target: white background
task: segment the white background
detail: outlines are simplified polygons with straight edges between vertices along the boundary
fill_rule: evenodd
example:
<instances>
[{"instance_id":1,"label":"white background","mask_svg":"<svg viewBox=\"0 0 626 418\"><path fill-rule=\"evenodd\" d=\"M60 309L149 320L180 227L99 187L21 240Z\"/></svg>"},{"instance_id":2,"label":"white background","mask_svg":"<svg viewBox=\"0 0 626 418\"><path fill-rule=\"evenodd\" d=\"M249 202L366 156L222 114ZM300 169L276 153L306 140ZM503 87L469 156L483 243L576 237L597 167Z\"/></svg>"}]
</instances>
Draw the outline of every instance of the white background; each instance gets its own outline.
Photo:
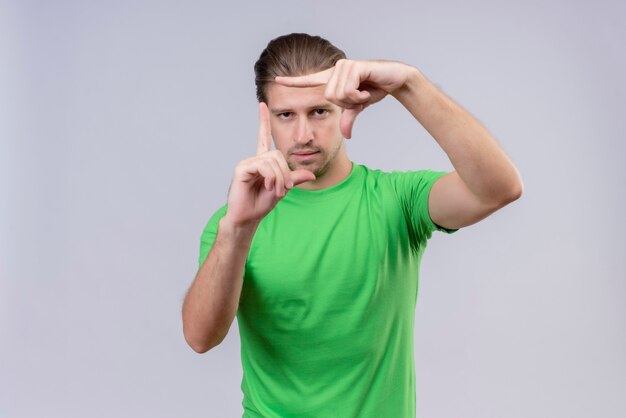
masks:
<instances>
[{"instance_id":1,"label":"white background","mask_svg":"<svg viewBox=\"0 0 626 418\"><path fill-rule=\"evenodd\" d=\"M424 256L416 315L415 344L418 417L626 417L625 198L625 142L626 2L541 1L333 2L69 1L0 1L0 417L236 417L242 414L240 347L236 320L223 344L200 356L183 341L181 313L182 300L196 272L201 232L211 214L224 203L235 163L255 153L258 118L252 66L270 39L294 31L327 37L352 59L395 59L415 66L489 128L519 169L525 186L522 198L483 221L449 236L436 231ZM374 168L454 170L443 150L397 101L390 97L361 113L347 146L350 159Z\"/></svg>"}]
</instances>

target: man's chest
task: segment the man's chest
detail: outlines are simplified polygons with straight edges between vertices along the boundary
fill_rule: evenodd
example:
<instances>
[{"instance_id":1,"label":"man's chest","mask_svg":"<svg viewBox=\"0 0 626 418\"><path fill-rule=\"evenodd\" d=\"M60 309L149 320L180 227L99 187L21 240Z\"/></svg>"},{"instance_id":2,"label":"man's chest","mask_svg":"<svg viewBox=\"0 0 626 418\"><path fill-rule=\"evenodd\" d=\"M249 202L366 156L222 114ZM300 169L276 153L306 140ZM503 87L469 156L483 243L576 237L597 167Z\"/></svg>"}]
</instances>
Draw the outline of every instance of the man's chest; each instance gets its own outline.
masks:
<instances>
[{"instance_id":1,"label":"man's chest","mask_svg":"<svg viewBox=\"0 0 626 418\"><path fill-rule=\"evenodd\" d=\"M287 321L300 323L309 315L327 315L349 310L351 304L371 298L391 284L386 279L386 270L392 269L408 248L406 244L406 223L399 207L381 198L377 201L363 198L351 201L342 206L334 205L333 209L316 208L289 213L279 210L257 231L247 261L241 303L259 314L270 311L273 317L280 317Z\"/></svg>"}]
</instances>

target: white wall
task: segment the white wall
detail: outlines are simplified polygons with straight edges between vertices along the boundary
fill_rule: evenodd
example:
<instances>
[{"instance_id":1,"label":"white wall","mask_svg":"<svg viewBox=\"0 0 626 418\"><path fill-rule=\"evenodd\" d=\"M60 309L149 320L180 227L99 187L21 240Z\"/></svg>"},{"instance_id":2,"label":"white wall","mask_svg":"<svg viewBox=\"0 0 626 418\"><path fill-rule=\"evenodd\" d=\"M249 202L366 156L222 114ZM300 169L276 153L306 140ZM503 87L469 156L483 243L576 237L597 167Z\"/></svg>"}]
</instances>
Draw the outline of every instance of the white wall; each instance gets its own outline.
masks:
<instances>
[{"instance_id":1,"label":"white wall","mask_svg":"<svg viewBox=\"0 0 626 418\"><path fill-rule=\"evenodd\" d=\"M624 2L514 2L479 1L399 2L265 2L141 2L17 1L0 3L0 417L241 417L239 339L236 321L223 344L204 355L195 354L184 342L180 310L184 295L196 272L200 234L211 213L224 203L234 164L256 151L257 112L252 66L269 40L284 33L303 32L325 36L354 59L396 59L415 66L486 125L519 168L526 186L522 198L481 222L450 236L434 234L423 260L415 330L418 417L626 417L625 200L625 116ZM400 104L388 98L359 115L348 148L350 159L377 168L454 170L444 152Z\"/></svg>"}]
</instances>

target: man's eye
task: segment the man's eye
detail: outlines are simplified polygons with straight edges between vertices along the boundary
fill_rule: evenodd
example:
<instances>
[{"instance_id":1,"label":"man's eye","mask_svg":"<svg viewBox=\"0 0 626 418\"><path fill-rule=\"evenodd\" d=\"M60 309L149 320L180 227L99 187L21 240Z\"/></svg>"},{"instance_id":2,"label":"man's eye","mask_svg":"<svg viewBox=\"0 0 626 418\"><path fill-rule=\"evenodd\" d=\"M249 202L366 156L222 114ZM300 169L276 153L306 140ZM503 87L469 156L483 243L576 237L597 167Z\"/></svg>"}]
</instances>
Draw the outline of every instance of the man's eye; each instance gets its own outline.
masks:
<instances>
[{"instance_id":1,"label":"man's eye","mask_svg":"<svg viewBox=\"0 0 626 418\"><path fill-rule=\"evenodd\" d=\"M282 112L284 113L279 113L278 115L279 117L284 119L289 117L291 113L292 112Z\"/></svg>"},{"instance_id":2,"label":"man's eye","mask_svg":"<svg viewBox=\"0 0 626 418\"><path fill-rule=\"evenodd\" d=\"M314 112L316 115L320 116L324 115L329 112L325 109L315 109Z\"/></svg>"}]
</instances>

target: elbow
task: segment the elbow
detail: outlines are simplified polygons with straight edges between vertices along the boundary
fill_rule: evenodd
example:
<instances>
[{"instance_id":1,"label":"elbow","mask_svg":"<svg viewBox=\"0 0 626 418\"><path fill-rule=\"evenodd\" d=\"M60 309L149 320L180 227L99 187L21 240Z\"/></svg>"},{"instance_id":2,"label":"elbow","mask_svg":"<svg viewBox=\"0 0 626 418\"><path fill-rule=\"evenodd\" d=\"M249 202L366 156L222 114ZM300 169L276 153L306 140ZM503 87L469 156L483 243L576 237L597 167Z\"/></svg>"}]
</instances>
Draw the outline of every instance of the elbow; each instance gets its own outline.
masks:
<instances>
[{"instance_id":1,"label":"elbow","mask_svg":"<svg viewBox=\"0 0 626 418\"><path fill-rule=\"evenodd\" d=\"M515 186L508 189L507 193L502 193L496 198L489 200L487 204L491 209L492 212L498 210L520 198L522 194L523 188L520 182L519 186Z\"/></svg>"},{"instance_id":2,"label":"elbow","mask_svg":"<svg viewBox=\"0 0 626 418\"><path fill-rule=\"evenodd\" d=\"M510 203L517 200L522 196L523 190L523 185L520 181L516 186L512 188L506 200L506 204Z\"/></svg>"},{"instance_id":3,"label":"elbow","mask_svg":"<svg viewBox=\"0 0 626 418\"><path fill-rule=\"evenodd\" d=\"M197 336L185 329L184 328L183 332L185 340L191 349L195 352L199 354L203 354L207 352L219 344L221 342L216 342L210 338L202 338Z\"/></svg>"},{"instance_id":4,"label":"elbow","mask_svg":"<svg viewBox=\"0 0 626 418\"><path fill-rule=\"evenodd\" d=\"M212 348L206 344L202 344L198 342L192 341L188 339L186 339L187 343L191 348L193 351L199 354L203 354L210 350Z\"/></svg>"},{"instance_id":5,"label":"elbow","mask_svg":"<svg viewBox=\"0 0 626 418\"><path fill-rule=\"evenodd\" d=\"M518 170L516 169L515 181L513 183L512 187L510 188L511 194L511 202L516 200L520 198L522 195L524 187L523 181L520 174Z\"/></svg>"},{"instance_id":6,"label":"elbow","mask_svg":"<svg viewBox=\"0 0 626 418\"><path fill-rule=\"evenodd\" d=\"M215 345L200 341L195 340L185 337L187 343L191 348L193 351L199 354L203 354L215 347Z\"/></svg>"},{"instance_id":7,"label":"elbow","mask_svg":"<svg viewBox=\"0 0 626 418\"><path fill-rule=\"evenodd\" d=\"M521 178L518 178L514 184L508 187L507 193L505 193L500 201L499 207L507 205L519 199L522 195L524 186Z\"/></svg>"},{"instance_id":8,"label":"elbow","mask_svg":"<svg viewBox=\"0 0 626 418\"><path fill-rule=\"evenodd\" d=\"M515 185L512 189L511 198L511 202L519 199L522 195L524 187L523 182L519 177L518 180Z\"/></svg>"}]
</instances>

